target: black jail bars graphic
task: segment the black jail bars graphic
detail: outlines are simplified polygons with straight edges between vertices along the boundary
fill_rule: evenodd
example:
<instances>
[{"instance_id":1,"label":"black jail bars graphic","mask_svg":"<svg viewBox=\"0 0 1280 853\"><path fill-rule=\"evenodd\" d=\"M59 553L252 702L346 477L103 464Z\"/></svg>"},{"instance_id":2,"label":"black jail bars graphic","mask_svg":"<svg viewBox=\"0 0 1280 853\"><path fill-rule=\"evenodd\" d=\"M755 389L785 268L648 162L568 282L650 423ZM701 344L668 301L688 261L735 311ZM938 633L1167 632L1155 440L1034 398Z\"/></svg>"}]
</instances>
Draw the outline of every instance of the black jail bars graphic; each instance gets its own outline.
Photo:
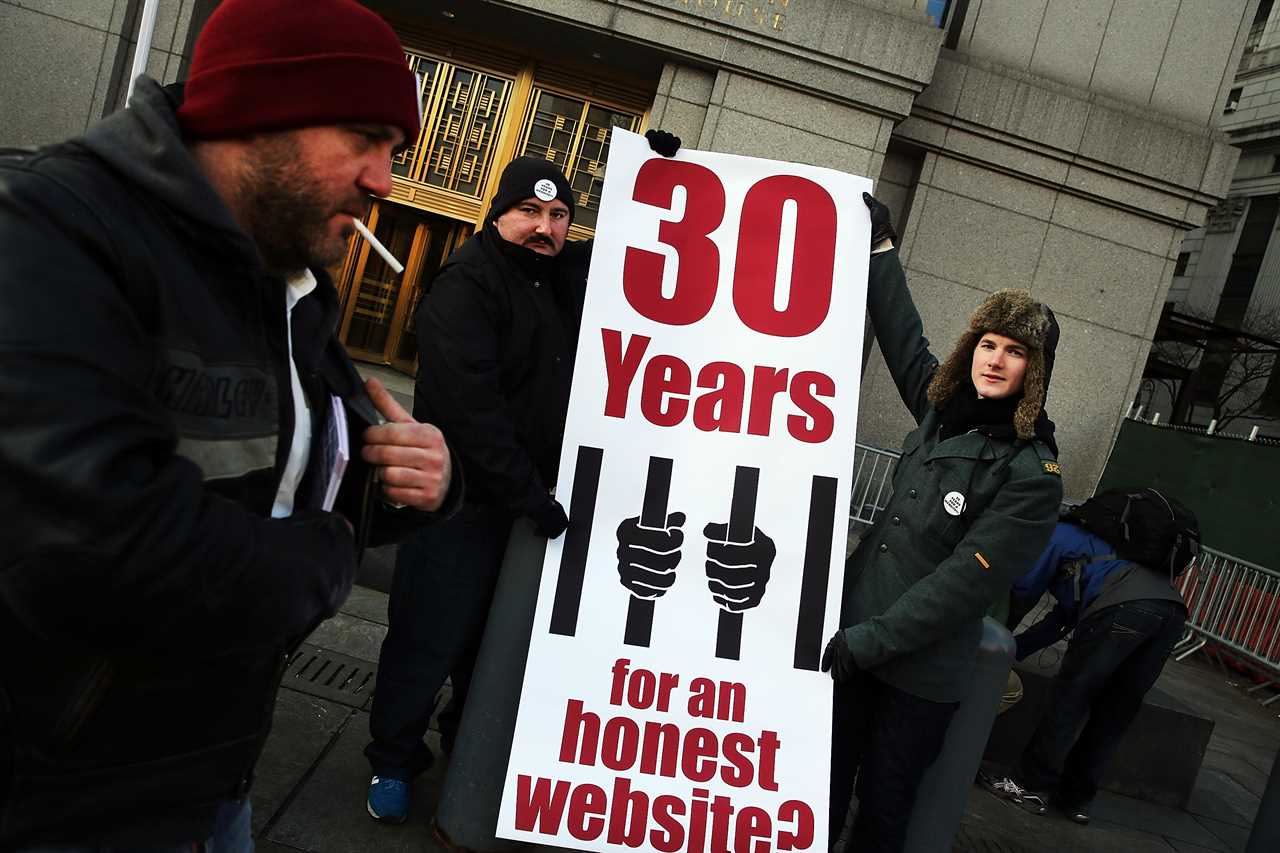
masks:
<instances>
[{"instance_id":1,"label":"black jail bars graphic","mask_svg":"<svg viewBox=\"0 0 1280 853\"><path fill-rule=\"evenodd\" d=\"M630 593L622 641L629 646L648 647L651 643L655 608L661 605L661 596L674 581L674 569L683 539L684 515L669 507L674 460L651 455L638 516L623 520L619 528L619 572ZM736 465L727 525L707 525L708 536L715 530L728 541L709 545L738 550L732 553L754 555L748 582L740 600L731 596L742 591L716 583L715 578L735 577L725 572L717 574L709 556L708 575L718 613L715 656L729 660L739 660L744 619L762 597L775 547L757 523L756 513L760 468ZM796 614L793 667L817 672L821 652L824 611L830 572L836 512L837 478L815 474L811 478L799 601ZM571 524L567 531L553 598L550 634L575 636L599 489L603 450L597 447L579 446L569 510ZM629 566L627 560L636 560L646 565Z\"/></svg>"}]
</instances>

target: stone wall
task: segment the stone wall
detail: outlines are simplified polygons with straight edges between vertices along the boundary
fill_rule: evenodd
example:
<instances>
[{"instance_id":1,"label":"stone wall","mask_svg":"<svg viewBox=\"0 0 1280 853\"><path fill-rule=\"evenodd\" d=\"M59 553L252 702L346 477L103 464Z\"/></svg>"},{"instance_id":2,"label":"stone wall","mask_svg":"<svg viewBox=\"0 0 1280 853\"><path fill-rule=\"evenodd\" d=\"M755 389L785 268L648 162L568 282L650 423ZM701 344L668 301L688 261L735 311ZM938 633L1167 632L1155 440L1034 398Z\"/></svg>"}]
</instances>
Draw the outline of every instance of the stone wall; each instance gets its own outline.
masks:
<instances>
[{"instance_id":1,"label":"stone wall","mask_svg":"<svg viewBox=\"0 0 1280 853\"><path fill-rule=\"evenodd\" d=\"M0 145L31 146L55 142L82 132L104 115L121 106L127 87L142 0L0 0L0 56L4 56L5 82L0 88ZM161 0L147 69L150 75L166 83L177 79L195 7L203 5L199 0Z\"/></svg>"},{"instance_id":2,"label":"stone wall","mask_svg":"<svg viewBox=\"0 0 1280 853\"><path fill-rule=\"evenodd\" d=\"M516 10L538 16L562 32L565 46L586 31L665 56L650 119L700 148L810 163L869 175L902 224L903 260L937 355L945 357L971 309L987 293L1005 286L1025 286L1056 309L1064 331L1048 407L1059 423L1068 495L1082 498L1095 484L1125 405L1133 396L1172 274L1181 232L1199 225L1225 192L1238 155L1214 126L1245 41L1257 0L1173 0L1155 5L1134 0L970 0L953 50L941 47L947 33L928 24L922 0L485 0L496 24ZM19 118L2 131L36 142L78 131L105 110L120 63L120 21L137 0L87 0L55 6L85 10L52 17L53 2L0 0L0 49L24 51L16 86L5 92ZM896 448L909 424L876 352L867 361L859 439ZM168 80L176 73L192 12L210 2L166 0L152 64ZM388 0L378 5L427 19L449 18L444 0ZM84 70L78 83L50 82L71 47L89 52L73 65ZM60 100L70 105L44 116L35 104ZM75 90L36 99L38 84Z\"/></svg>"},{"instance_id":3,"label":"stone wall","mask_svg":"<svg viewBox=\"0 0 1280 853\"><path fill-rule=\"evenodd\" d=\"M688 147L824 166L862 175L879 174L892 128L891 118L731 71L706 72L687 66L669 64L664 71L651 113L651 123L680 135Z\"/></svg>"},{"instance_id":4,"label":"stone wall","mask_svg":"<svg viewBox=\"0 0 1280 853\"><path fill-rule=\"evenodd\" d=\"M738 5L687 0L623 0L606 9L597 3L528 2L506 4L580 20L591 15L592 25L673 53L659 84L651 119L696 147L825 165L871 176L902 224L903 258L937 356L945 358L971 310L985 294L1006 286L1026 287L1054 307L1064 332L1048 406L1057 419L1068 494L1079 498L1093 490L1127 401L1133 397L1172 275L1180 238L1224 193L1238 155L1213 126L1245 37L1247 0L1224 0L1223 4L1167 3L1156 9L1123 0L1056 4L1041 0L972 0L955 50L939 49L944 32L921 26L920 9L910 2L833 0L760 1ZM894 448L911 425L877 351L868 360L860 412L859 440ZM751 17L766 6L783 18Z\"/></svg>"},{"instance_id":5,"label":"stone wall","mask_svg":"<svg viewBox=\"0 0 1280 853\"><path fill-rule=\"evenodd\" d=\"M1231 80L1257 0L1168 0L1158 3L1125 0L970 0L957 51L990 60L1014 71L1022 71L1154 110L1169 117L1207 126L1215 123Z\"/></svg>"},{"instance_id":6,"label":"stone wall","mask_svg":"<svg viewBox=\"0 0 1280 853\"><path fill-rule=\"evenodd\" d=\"M893 137L928 151L902 236L903 260L936 354L943 359L963 329L968 312L988 293L1003 287L1025 287L1055 310L1063 331L1047 407L1057 423L1067 494L1073 497L1087 496L1096 482L1127 402L1133 398L1169 285L1183 229L1201 220L1225 189L1238 154L1213 130L957 53L942 52L931 84ZM891 399L892 384L877 352L867 368L860 439L890 446L911 424L900 408L879 402Z\"/></svg>"}]
</instances>

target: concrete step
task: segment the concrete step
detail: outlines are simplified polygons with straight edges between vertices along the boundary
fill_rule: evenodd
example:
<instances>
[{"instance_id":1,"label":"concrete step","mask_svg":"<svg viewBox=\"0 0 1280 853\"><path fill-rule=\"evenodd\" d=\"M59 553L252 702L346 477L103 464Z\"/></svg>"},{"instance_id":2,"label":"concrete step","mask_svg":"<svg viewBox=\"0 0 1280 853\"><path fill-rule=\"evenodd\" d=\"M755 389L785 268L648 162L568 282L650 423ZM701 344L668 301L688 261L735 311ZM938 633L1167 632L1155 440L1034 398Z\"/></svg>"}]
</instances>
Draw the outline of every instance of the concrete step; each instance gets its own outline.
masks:
<instances>
[{"instance_id":1,"label":"concrete step","mask_svg":"<svg viewBox=\"0 0 1280 853\"><path fill-rule=\"evenodd\" d=\"M1184 809L1190 801L1215 725L1213 720L1200 715L1179 699L1154 688L1147 696L1142 709L1127 733L1103 780L1104 790L1153 803ZM989 762L1006 767L1015 765L1049 705L1053 680L1052 675L1024 661L1015 667L1023 682L1024 694L1023 700L997 719L992 731L984 758Z\"/></svg>"}]
</instances>

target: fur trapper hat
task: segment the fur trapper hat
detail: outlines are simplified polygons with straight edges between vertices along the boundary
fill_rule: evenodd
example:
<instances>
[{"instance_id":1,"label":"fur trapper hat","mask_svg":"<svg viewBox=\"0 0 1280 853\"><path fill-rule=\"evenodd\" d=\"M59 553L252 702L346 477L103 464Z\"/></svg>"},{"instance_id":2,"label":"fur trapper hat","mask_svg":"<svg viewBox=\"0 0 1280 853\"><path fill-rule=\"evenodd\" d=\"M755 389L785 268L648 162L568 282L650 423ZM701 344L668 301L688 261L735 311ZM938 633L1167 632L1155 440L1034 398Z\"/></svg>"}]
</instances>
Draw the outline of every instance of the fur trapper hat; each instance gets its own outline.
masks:
<instances>
[{"instance_id":1,"label":"fur trapper hat","mask_svg":"<svg viewBox=\"0 0 1280 853\"><path fill-rule=\"evenodd\" d=\"M958 389L971 387L970 375L973 353L983 334L990 332L1015 339L1028 347L1028 361L1024 375L1022 397L1014 413L1014 428L1019 439L1029 440L1035 435L1035 425L1044 405L1059 336L1058 322L1048 306L1034 300L1028 290L1005 288L987 297L970 316L967 330L960 338L948 359L937 368L928 388L928 399L937 408L942 410Z\"/></svg>"}]
</instances>

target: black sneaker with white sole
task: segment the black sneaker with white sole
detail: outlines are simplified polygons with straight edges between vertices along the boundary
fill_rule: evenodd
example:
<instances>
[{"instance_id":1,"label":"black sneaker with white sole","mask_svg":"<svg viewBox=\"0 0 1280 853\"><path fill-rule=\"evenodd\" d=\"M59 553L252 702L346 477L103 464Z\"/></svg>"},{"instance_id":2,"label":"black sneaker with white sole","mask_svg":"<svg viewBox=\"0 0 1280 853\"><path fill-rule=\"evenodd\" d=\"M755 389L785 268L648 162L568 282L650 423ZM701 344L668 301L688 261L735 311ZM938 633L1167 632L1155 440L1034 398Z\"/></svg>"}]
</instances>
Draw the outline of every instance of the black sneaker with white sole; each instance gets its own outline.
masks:
<instances>
[{"instance_id":1,"label":"black sneaker with white sole","mask_svg":"<svg viewBox=\"0 0 1280 853\"><path fill-rule=\"evenodd\" d=\"M1044 815L1047 810L1045 797L1041 794L1021 786L1010 776L996 776L980 770L977 781L997 796L1008 801L1033 814Z\"/></svg>"}]
</instances>

